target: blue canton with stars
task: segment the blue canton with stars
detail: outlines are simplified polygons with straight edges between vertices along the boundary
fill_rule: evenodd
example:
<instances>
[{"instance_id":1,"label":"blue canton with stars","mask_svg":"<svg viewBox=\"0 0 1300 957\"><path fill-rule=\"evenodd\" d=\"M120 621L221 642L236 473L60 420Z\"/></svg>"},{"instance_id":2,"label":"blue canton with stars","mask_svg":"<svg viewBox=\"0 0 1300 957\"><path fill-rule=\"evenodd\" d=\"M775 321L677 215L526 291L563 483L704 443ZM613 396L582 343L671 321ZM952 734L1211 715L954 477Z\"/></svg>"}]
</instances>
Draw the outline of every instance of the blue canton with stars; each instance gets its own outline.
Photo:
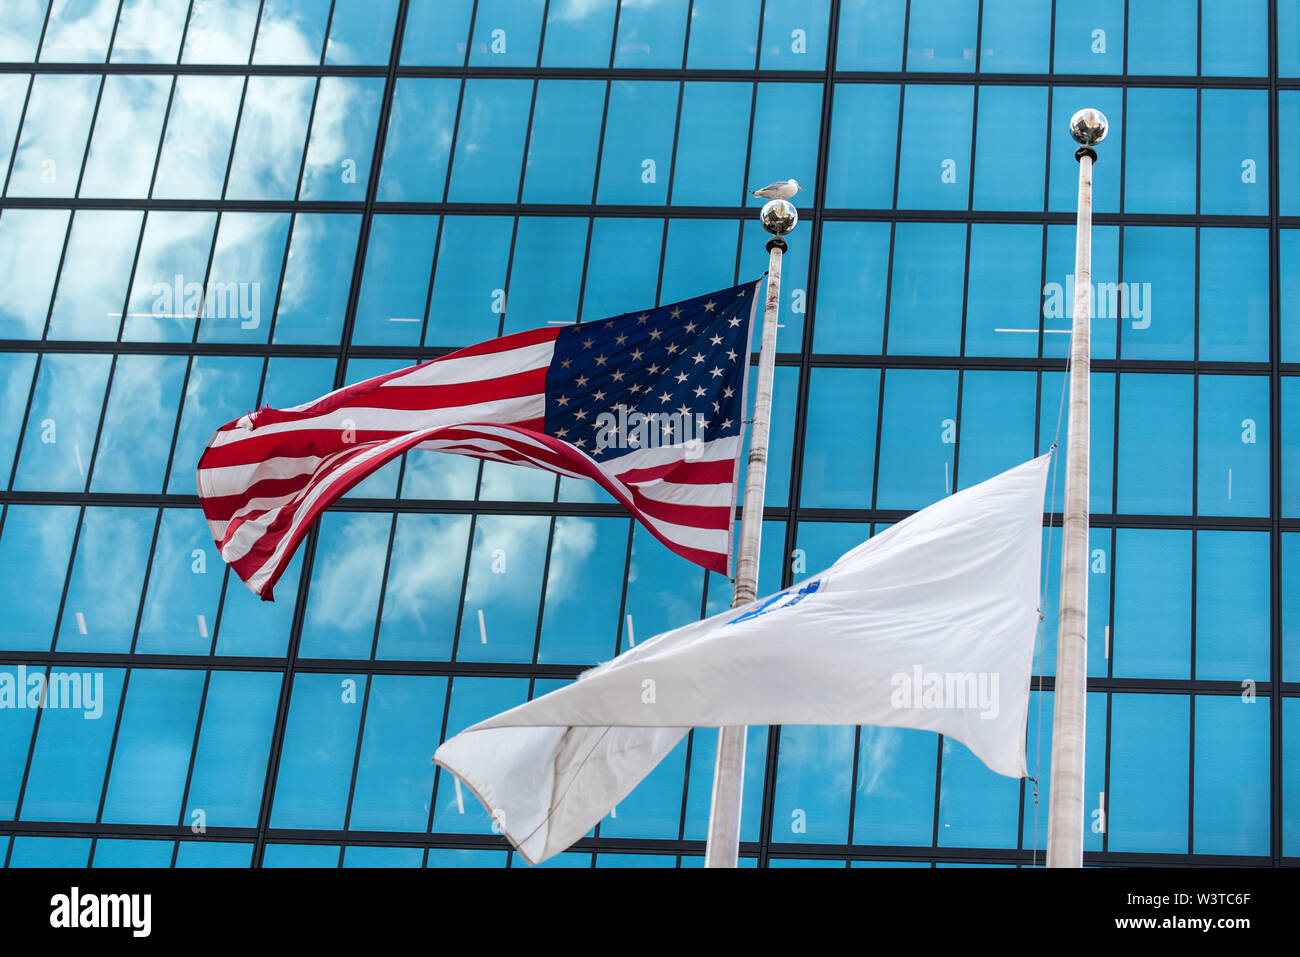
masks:
<instances>
[{"instance_id":1,"label":"blue canton with stars","mask_svg":"<svg viewBox=\"0 0 1300 957\"><path fill-rule=\"evenodd\" d=\"M546 377L545 433L579 447L599 462L609 462L647 445L674 445L690 439L706 441L739 434L742 426L744 382L750 344L750 319L758 284L750 283L658 308L565 327L556 339L554 358Z\"/></svg>"}]
</instances>

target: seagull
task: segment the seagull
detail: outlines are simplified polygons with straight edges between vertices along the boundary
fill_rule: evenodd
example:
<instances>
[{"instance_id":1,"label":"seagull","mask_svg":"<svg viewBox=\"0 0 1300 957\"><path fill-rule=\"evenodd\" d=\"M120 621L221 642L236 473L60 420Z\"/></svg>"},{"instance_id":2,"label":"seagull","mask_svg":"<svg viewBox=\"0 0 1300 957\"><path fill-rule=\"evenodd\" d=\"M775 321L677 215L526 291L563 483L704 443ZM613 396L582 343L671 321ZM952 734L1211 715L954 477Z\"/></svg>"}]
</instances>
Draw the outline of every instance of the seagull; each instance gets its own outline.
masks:
<instances>
[{"instance_id":1,"label":"seagull","mask_svg":"<svg viewBox=\"0 0 1300 957\"><path fill-rule=\"evenodd\" d=\"M802 188L794 178L787 181L778 181L759 189L753 190L752 195L766 199L774 199L787 200L793 197Z\"/></svg>"}]
</instances>

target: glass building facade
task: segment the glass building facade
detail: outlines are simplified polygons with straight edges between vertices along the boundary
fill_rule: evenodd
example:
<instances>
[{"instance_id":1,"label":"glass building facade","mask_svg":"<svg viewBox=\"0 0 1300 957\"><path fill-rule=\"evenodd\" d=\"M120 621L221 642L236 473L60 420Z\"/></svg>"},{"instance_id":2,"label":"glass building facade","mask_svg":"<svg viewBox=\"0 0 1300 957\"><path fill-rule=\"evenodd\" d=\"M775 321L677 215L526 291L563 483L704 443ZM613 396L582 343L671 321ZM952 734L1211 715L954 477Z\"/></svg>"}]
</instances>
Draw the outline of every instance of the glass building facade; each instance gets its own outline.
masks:
<instances>
[{"instance_id":1,"label":"glass building facade","mask_svg":"<svg viewBox=\"0 0 1300 957\"><path fill-rule=\"evenodd\" d=\"M417 451L366 480L327 512L266 605L226 571L197 506L197 456L216 427L256 407L295 405L340 386L518 329L626 312L755 279L767 265L752 187L794 176L805 188L785 264L760 595L805 576L907 513L1047 449L1057 440L1072 296L1077 167L1066 121L1086 105L1111 118L1095 175L1087 864L1300 864L1300 10L1293 0L28 0L3 0L0 18L0 858L8 866L522 866L475 799L429 762L439 742L473 722L554 688L635 641L727 607L731 584L670 554L595 486L507 465ZM1031 866L1044 861L1060 520L1044 517L1046 598L1026 744L1033 783L993 775L959 743L925 732L865 727L750 728L741 863L760 866ZM717 732L693 732L594 832L550 866L700 866ZM48 707L31 707L23 691L44 672Z\"/></svg>"}]
</instances>

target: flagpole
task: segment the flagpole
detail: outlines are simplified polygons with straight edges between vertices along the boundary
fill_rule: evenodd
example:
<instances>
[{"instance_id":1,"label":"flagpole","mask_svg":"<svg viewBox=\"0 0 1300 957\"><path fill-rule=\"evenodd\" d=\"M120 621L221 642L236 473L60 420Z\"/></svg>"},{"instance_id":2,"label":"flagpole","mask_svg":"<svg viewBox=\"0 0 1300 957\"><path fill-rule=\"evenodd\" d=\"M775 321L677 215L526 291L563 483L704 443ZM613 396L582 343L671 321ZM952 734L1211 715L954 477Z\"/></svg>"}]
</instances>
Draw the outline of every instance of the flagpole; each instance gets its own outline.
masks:
<instances>
[{"instance_id":1,"label":"flagpole","mask_svg":"<svg viewBox=\"0 0 1300 957\"><path fill-rule=\"evenodd\" d=\"M1099 110L1085 109L1075 113L1070 122L1072 136L1080 145L1075 155L1079 165L1073 316L1069 373L1069 408L1056 674L1055 678L1047 853L1047 867L1083 867L1084 786L1086 723L1090 424L1090 322L1092 306L1091 251L1092 171L1098 156L1094 148L1107 134L1107 119Z\"/></svg>"},{"instance_id":2,"label":"flagpole","mask_svg":"<svg viewBox=\"0 0 1300 957\"><path fill-rule=\"evenodd\" d=\"M750 435L744 499L733 592L732 608L748 604L757 597L757 584L777 338L782 256L788 247L783 238L798 222L797 209L787 201L778 199L766 203L760 212L760 222L774 236L765 245L770 254L759 363ZM737 867L747 729L742 726L721 727L719 731L705 860L705 867Z\"/></svg>"}]
</instances>

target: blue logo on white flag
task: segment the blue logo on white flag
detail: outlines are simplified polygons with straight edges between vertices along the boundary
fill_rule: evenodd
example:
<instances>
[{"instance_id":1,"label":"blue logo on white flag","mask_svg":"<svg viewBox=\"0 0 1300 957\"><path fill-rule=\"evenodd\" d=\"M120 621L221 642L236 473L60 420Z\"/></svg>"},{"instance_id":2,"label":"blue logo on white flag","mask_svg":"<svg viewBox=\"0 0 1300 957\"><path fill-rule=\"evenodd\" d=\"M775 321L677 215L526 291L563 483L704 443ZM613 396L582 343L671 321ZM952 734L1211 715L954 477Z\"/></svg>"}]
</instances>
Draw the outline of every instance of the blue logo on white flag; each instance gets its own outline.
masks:
<instances>
[{"instance_id":1,"label":"blue logo on white flag","mask_svg":"<svg viewBox=\"0 0 1300 957\"><path fill-rule=\"evenodd\" d=\"M793 606L820 589L822 582L819 578L806 583L797 591L787 591L779 593L769 598L762 604L742 615L726 623L733 624L762 616L782 608Z\"/></svg>"}]
</instances>

